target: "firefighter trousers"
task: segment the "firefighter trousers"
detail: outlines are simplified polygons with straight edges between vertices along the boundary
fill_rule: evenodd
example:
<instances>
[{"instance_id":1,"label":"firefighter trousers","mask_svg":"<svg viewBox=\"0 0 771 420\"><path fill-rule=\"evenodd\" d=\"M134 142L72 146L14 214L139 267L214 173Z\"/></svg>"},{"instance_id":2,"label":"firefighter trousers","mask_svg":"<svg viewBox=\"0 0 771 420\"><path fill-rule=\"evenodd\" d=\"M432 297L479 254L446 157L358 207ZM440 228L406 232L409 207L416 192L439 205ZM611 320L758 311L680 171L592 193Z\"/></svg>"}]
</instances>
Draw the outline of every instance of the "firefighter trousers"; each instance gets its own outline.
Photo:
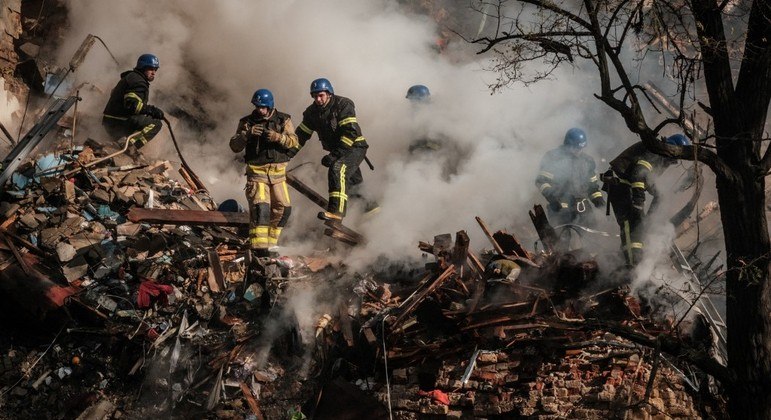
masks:
<instances>
[{"instance_id":1,"label":"firefighter trousers","mask_svg":"<svg viewBox=\"0 0 771 420\"><path fill-rule=\"evenodd\" d=\"M330 166L328 172L328 176L329 198L327 211L344 216L346 213L349 197L352 189L363 182L363 177L359 166L363 161L366 154L366 148L360 147L353 147L346 154L336 159Z\"/></svg>"},{"instance_id":2,"label":"firefighter trousers","mask_svg":"<svg viewBox=\"0 0 771 420\"><path fill-rule=\"evenodd\" d=\"M141 134L134 138L132 144L138 149L144 146L150 141L159 133L163 126L162 120L156 119L144 114L140 114L123 118L103 116L103 125L108 134L115 139L129 135L140 130Z\"/></svg>"},{"instance_id":3,"label":"firefighter trousers","mask_svg":"<svg viewBox=\"0 0 771 420\"><path fill-rule=\"evenodd\" d=\"M643 237L643 221L642 212L634 207L632 201L632 193L630 184L622 180L618 180L608 185L608 196L609 202L613 209L615 217L620 229L621 245L622 251L626 260L627 266L632 267L641 261L644 246Z\"/></svg>"},{"instance_id":4,"label":"firefighter trousers","mask_svg":"<svg viewBox=\"0 0 771 420\"><path fill-rule=\"evenodd\" d=\"M285 226L291 213L291 206L286 179L286 163L274 163L261 165L249 165L249 171L247 175L246 197L249 204L250 218L249 241L251 249L265 250L278 244L278 240L282 230Z\"/></svg>"}]
</instances>

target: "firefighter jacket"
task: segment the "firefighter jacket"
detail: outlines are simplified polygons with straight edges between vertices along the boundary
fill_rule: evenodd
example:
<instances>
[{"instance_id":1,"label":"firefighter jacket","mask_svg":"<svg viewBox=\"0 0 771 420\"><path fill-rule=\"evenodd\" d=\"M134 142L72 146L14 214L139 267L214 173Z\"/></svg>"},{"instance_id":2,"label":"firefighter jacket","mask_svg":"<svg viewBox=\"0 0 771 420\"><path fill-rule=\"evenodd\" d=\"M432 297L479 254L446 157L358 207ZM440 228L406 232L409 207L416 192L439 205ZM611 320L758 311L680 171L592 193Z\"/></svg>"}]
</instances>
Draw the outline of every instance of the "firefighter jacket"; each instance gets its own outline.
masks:
<instances>
[{"instance_id":1,"label":"firefighter jacket","mask_svg":"<svg viewBox=\"0 0 771 420\"><path fill-rule=\"evenodd\" d=\"M113 89L103 112L106 117L124 121L129 116L146 113L148 105L149 89L150 84L141 71L135 69L121 73L121 79Z\"/></svg>"},{"instance_id":2,"label":"firefighter jacket","mask_svg":"<svg viewBox=\"0 0 771 420\"><path fill-rule=\"evenodd\" d=\"M595 200L602 198L595 162L593 158L582 153L577 155L570 152L567 147L563 145L546 153L542 159L539 172L535 182L541 193L551 205L559 203L562 208L572 207L576 202L586 199Z\"/></svg>"},{"instance_id":3,"label":"firefighter jacket","mask_svg":"<svg viewBox=\"0 0 771 420\"><path fill-rule=\"evenodd\" d=\"M349 99L341 96L333 95L327 104L322 107L313 103L303 112L303 120L296 130L301 148L309 140L314 131L318 133L323 149L336 156L345 155L351 148L367 148L368 146L356 118L354 102Z\"/></svg>"},{"instance_id":4,"label":"firefighter jacket","mask_svg":"<svg viewBox=\"0 0 771 420\"><path fill-rule=\"evenodd\" d=\"M659 194L654 182L654 177L662 172L665 167L663 158L647 150L642 142L637 142L625 150L618 156L610 162L611 169L619 179L620 183L628 185L631 189L631 193L632 206L641 211L644 207L646 191L654 197L651 205L652 210L659 200Z\"/></svg>"},{"instance_id":5,"label":"firefighter jacket","mask_svg":"<svg viewBox=\"0 0 771 420\"><path fill-rule=\"evenodd\" d=\"M245 161L250 167L274 163L284 163L290 160L298 146L297 136L294 132L294 128L289 115L273 109L267 118L261 117L256 110L240 119L236 134L231 140L230 147L235 153L245 149ZM255 126L261 126L265 129L261 135L253 135L251 129ZM271 139L271 135L276 136Z\"/></svg>"}]
</instances>

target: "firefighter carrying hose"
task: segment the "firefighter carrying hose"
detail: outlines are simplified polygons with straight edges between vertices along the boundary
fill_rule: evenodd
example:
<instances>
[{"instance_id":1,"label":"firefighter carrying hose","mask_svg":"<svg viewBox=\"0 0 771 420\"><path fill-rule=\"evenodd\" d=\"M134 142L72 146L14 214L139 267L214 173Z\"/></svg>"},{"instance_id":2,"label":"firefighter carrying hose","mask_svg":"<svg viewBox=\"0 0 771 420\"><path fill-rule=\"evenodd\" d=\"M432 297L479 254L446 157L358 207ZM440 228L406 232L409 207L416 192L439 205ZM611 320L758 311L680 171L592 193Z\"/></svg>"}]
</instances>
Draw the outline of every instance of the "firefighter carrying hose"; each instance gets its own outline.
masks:
<instances>
[{"instance_id":1,"label":"firefighter carrying hose","mask_svg":"<svg viewBox=\"0 0 771 420\"><path fill-rule=\"evenodd\" d=\"M610 162L611 169L603 174L603 188L608 194L608 199L620 228L621 245L626 261L627 267L635 267L641 260L644 248L643 234L644 230L646 192L653 197L648 210L647 214L651 214L656 211L660 201L660 195L654 183L655 178L663 173L670 165L674 164L676 160L657 155L647 150L642 142L637 142L625 150L618 156ZM686 146L691 144L684 134L676 134L666 138L665 143L676 146Z\"/></svg>"},{"instance_id":2,"label":"firefighter carrying hose","mask_svg":"<svg viewBox=\"0 0 771 420\"><path fill-rule=\"evenodd\" d=\"M549 218L554 225L573 224L589 227L594 225L595 219L591 206L599 208L606 205L601 192L594 158L582 152L587 143L587 137L584 131L578 128L571 128L566 134L563 141L563 145L546 153L542 159L539 173L535 180L535 184L548 203Z\"/></svg>"},{"instance_id":3,"label":"firefighter carrying hose","mask_svg":"<svg viewBox=\"0 0 771 420\"><path fill-rule=\"evenodd\" d=\"M161 109L148 103L150 82L154 81L159 65L159 58L152 54L142 54L138 59L134 69L121 73L120 80L113 89L104 110L102 123L109 135L116 139L127 136L133 132L141 131L140 135L133 138L129 151L129 155L136 155L136 151L144 146L161 131L164 113Z\"/></svg>"},{"instance_id":4,"label":"firefighter carrying hose","mask_svg":"<svg viewBox=\"0 0 771 420\"><path fill-rule=\"evenodd\" d=\"M304 146L314 132L318 133L323 149L329 153L322 158L321 164L328 168L328 185L329 197L327 210L318 214L319 219L339 221L346 215L349 198L356 196L356 187L364 181L359 167L366 158L368 145L357 120L353 101L345 97L335 95L330 81L322 77L311 82L310 93L314 101L303 113L303 120L296 130L300 147ZM368 211L374 211L376 206L370 203Z\"/></svg>"},{"instance_id":5,"label":"firefighter carrying hose","mask_svg":"<svg viewBox=\"0 0 771 420\"><path fill-rule=\"evenodd\" d=\"M290 216L291 206L286 180L286 167L298 146L298 142L290 116L275 109L273 93L266 89L259 89L254 94L251 101L255 108L252 113L240 119L236 134L231 138L229 146L237 154L245 149L247 183L245 188L250 214L249 242L253 255L257 257L276 256L278 247L278 239Z\"/></svg>"}]
</instances>

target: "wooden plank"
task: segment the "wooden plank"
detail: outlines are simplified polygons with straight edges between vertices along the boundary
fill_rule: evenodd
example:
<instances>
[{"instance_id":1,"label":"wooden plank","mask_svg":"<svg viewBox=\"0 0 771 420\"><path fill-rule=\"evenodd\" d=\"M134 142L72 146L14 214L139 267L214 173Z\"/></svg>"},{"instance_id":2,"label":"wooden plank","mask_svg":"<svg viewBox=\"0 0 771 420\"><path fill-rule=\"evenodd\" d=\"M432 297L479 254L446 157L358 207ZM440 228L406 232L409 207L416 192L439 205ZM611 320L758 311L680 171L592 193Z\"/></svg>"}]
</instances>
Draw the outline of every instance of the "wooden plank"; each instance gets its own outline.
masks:
<instances>
[{"instance_id":1,"label":"wooden plank","mask_svg":"<svg viewBox=\"0 0 771 420\"><path fill-rule=\"evenodd\" d=\"M324 210L326 210L328 206L328 200L294 176L294 175L287 173L286 177L287 179L287 184L289 185L313 202L315 203Z\"/></svg>"},{"instance_id":2,"label":"wooden plank","mask_svg":"<svg viewBox=\"0 0 771 420\"><path fill-rule=\"evenodd\" d=\"M323 230L325 235L333 238L349 245L354 246L359 243L354 239L342 232L331 228Z\"/></svg>"},{"instance_id":3,"label":"wooden plank","mask_svg":"<svg viewBox=\"0 0 771 420\"><path fill-rule=\"evenodd\" d=\"M476 216L475 218L478 223L483 231L485 235L489 240L493 246L495 251L500 255L505 255L503 250L493 237L484 221L480 217Z\"/></svg>"},{"instance_id":4,"label":"wooden plank","mask_svg":"<svg viewBox=\"0 0 771 420\"><path fill-rule=\"evenodd\" d=\"M547 252L552 252L556 249L559 239L553 228L549 223L543 208L539 205L535 205L532 211L529 212L530 217L539 236Z\"/></svg>"},{"instance_id":5,"label":"wooden plank","mask_svg":"<svg viewBox=\"0 0 771 420\"><path fill-rule=\"evenodd\" d=\"M410 297L410 301L408 305L404 306L404 309L398 316L391 326L391 330L395 330L404 320L418 305L418 304L424 300L426 296L435 290L440 286L455 273L455 266L451 264L447 269L424 289L424 290L417 294ZM402 304L405 305L406 301Z\"/></svg>"},{"instance_id":6,"label":"wooden plank","mask_svg":"<svg viewBox=\"0 0 771 420\"><path fill-rule=\"evenodd\" d=\"M363 236L354 230L347 227L338 221L326 220L328 221L323 221L325 225L346 235L358 243L363 242Z\"/></svg>"},{"instance_id":7,"label":"wooden plank","mask_svg":"<svg viewBox=\"0 0 771 420\"><path fill-rule=\"evenodd\" d=\"M506 255L515 255L532 261L533 257L531 253L525 249L514 235L503 231L498 231L492 236L501 247Z\"/></svg>"},{"instance_id":8,"label":"wooden plank","mask_svg":"<svg viewBox=\"0 0 771 420\"><path fill-rule=\"evenodd\" d=\"M211 249L207 252L210 266L213 272L215 280L220 291L225 289L224 277L224 273L222 265L216 250Z\"/></svg>"},{"instance_id":9,"label":"wooden plank","mask_svg":"<svg viewBox=\"0 0 771 420\"><path fill-rule=\"evenodd\" d=\"M264 420L264 417L259 407L258 401L256 400L247 384L241 381L239 384L243 394L252 412L258 420Z\"/></svg>"},{"instance_id":10,"label":"wooden plank","mask_svg":"<svg viewBox=\"0 0 771 420\"><path fill-rule=\"evenodd\" d=\"M343 302L341 302L338 307L338 316L340 321L341 331L346 342L349 348L354 346L354 340L350 317L349 317L347 305Z\"/></svg>"},{"instance_id":11,"label":"wooden plank","mask_svg":"<svg viewBox=\"0 0 771 420\"><path fill-rule=\"evenodd\" d=\"M206 226L210 225L223 226L241 226L249 224L249 213L242 213L211 211L189 210L151 209L135 207L129 210L126 218L135 223L140 223L142 222L154 224L185 225L201 225Z\"/></svg>"}]
</instances>

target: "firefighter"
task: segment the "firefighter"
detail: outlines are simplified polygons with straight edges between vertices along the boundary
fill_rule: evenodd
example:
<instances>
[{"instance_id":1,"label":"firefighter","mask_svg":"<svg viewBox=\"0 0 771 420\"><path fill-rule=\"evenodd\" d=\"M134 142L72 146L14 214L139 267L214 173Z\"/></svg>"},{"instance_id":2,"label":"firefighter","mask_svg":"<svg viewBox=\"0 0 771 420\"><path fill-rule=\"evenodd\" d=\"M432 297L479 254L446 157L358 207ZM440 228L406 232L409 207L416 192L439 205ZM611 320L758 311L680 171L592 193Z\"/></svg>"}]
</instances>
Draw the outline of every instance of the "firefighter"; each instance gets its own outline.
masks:
<instances>
[{"instance_id":1,"label":"firefighter","mask_svg":"<svg viewBox=\"0 0 771 420\"><path fill-rule=\"evenodd\" d=\"M425 153L430 154L437 152L442 149L442 143L437 140L424 137L413 141L409 146L408 150L411 155L420 155ZM429 89L424 85L412 85L407 92L406 97L414 107L413 111L417 112L417 108L430 103L431 97Z\"/></svg>"},{"instance_id":2,"label":"firefighter","mask_svg":"<svg viewBox=\"0 0 771 420\"><path fill-rule=\"evenodd\" d=\"M582 152L587 143L587 136L581 128L572 128L566 132L562 145L546 153L541 161L539 174L536 178L535 183L541 193L547 201L549 217L554 225L577 224L585 227L594 225L595 220L591 206L599 208L606 205L600 187L594 158Z\"/></svg>"},{"instance_id":3,"label":"firefighter","mask_svg":"<svg viewBox=\"0 0 771 420\"><path fill-rule=\"evenodd\" d=\"M646 192L653 197L650 204L647 214L651 214L656 211L660 201L660 195L654 183L656 177L662 174L670 165L674 164L676 160L660 156L648 151L642 142L637 142L625 150L618 156L610 162L610 170L603 175L604 184L603 189L607 191L609 201L620 228L621 245L626 261L627 267L633 267L641 261L644 247L643 236L644 228ZM666 138L665 143L676 146L686 146L691 144L688 138L682 134L676 134Z\"/></svg>"},{"instance_id":4,"label":"firefighter","mask_svg":"<svg viewBox=\"0 0 771 420\"><path fill-rule=\"evenodd\" d=\"M247 182L245 190L250 214L249 241L253 256L260 257L275 256L281 231L285 226L291 213L291 205L286 180L286 165L298 147L298 142L290 116L275 109L273 93L266 89L260 89L254 92L251 102L256 108L250 114L240 119L236 134L230 139L230 147L236 154L245 150L245 155Z\"/></svg>"},{"instance_id":5,"label":"firefighter","mask_svg":"<svg viewBox=\"0 0 771 420\"><path fill-rule=\"evenodd\" d=\"M320 78L313 81L310 86L310 94L314 101L303 113L303 121L296 129L300 149L309 140L313 133L317 132L323 148L328 154L322 158L321 164L328 168L328 183L329 199L326 211L320 212L317 217L324 220L341 221L346 214L349 198L354 197L356 187L364 181L359 167L365 158L368 146L357 119L353 101L345 97L335 95L332 84L326 78Z\"/></svg>"},{"instance_id":6,"label":"firefighter","mask_svg":"<svg viewBox=\"0 0 771 420\"><path fill-rule=\"evenodd\" d=\"M430 102L431 96L430 92L428 87L424 85L413 85L407 90L406 98L415 103L425 103Z\"/></svg>"},{"instance_id":7,"label":"firefighter","mask_svg":"<svg viewBox=\"0 0 771 420\"><path fill-rule=\"evenodd\" d=\"M134 69L121 73L120 80L113 89L104 110L102 123L109 135L116 139L127 136L138 131L142 133L132 139L130 154L135 154L137 149L142 148L160 132L165 114L161 109L148 103L150 83L155 79L159 64L159 59L154 54L142 54L138 59Z\"/></svg>"}]
</instances>

